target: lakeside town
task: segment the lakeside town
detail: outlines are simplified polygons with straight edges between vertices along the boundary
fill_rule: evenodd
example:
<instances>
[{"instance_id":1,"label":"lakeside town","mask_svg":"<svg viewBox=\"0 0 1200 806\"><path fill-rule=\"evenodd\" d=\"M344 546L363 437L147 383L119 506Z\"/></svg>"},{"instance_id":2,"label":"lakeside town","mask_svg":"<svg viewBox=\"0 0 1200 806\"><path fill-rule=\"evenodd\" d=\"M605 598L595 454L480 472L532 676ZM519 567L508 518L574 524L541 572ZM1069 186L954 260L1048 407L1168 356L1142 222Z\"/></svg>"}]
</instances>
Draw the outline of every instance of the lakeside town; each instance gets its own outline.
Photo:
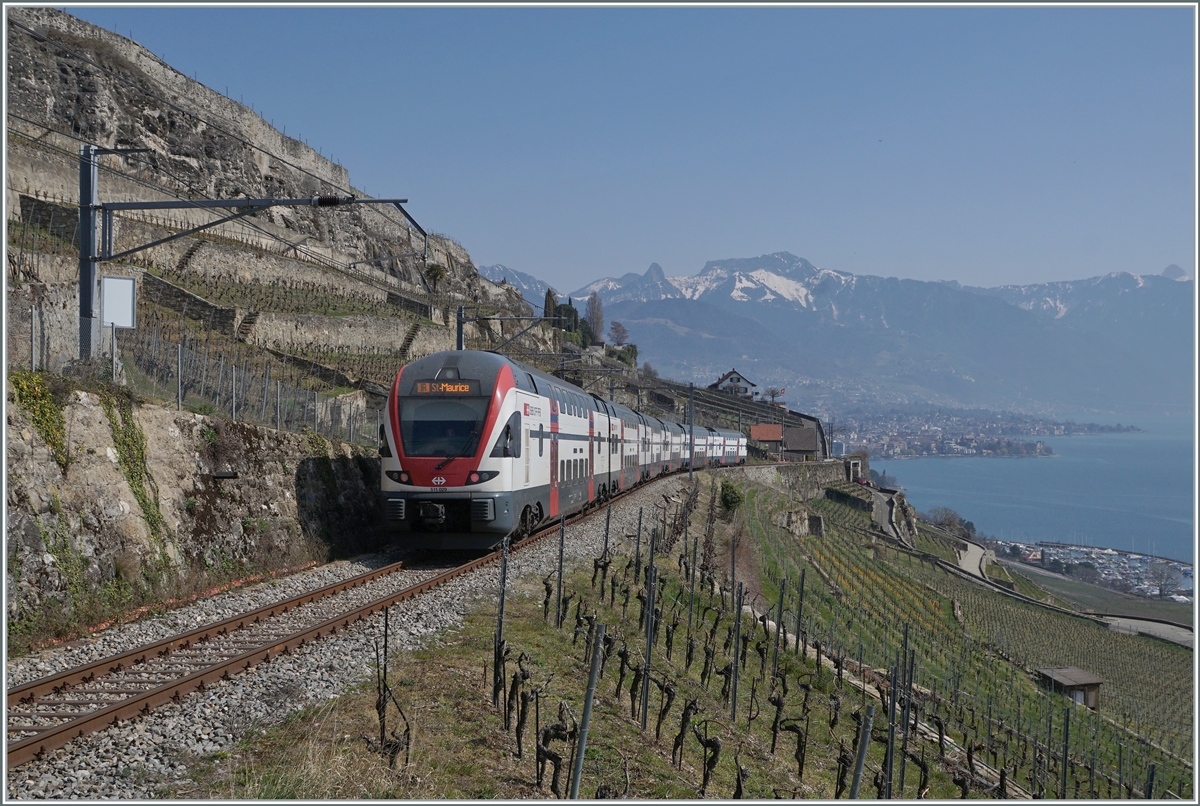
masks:
<instances>
[{"instance_id":1,"label":"lakeside town","mask_svg":"<svg viewBox=\"0 0 1200 806\"><path fill-rule=\"evenodd\" d=\"M1129 594L1191 604L1194 597L1194 567L1190 564L1162 557L1107 548L1050 542L1024 543L1004 541L990 541L998 557L1017 561L1088 583Z\"/></svg>"},{"instance_id":2,"label":"lakeside town","mask_svg":"<svg viewBox=\"0 0 1200 806\"><path fill-rule=\"evenodd\" d=\"M891 411L879 413L854 413L831 419L830 429L834 456L865 449L873 458L897 458L935 456L1054 456L1053 450L1041 440L1024 438L1042 436L1064 436L1141 431L1136 427L1122 424L1110 425L1054 421L1011 412L965 411L937 409L924 411Z\"/></svg>"}]
</instances>

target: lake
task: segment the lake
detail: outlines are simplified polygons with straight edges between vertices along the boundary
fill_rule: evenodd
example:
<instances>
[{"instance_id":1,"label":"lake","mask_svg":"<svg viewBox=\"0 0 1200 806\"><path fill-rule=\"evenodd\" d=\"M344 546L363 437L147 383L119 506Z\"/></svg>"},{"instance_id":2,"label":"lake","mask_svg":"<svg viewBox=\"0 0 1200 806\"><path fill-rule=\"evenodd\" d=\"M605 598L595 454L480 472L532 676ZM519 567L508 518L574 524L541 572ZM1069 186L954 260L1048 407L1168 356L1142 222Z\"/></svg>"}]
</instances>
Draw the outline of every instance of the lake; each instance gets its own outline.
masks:
<instances>
[{"instance_id":1,"label":"lake","mask_svg":"<svg viewBox=\"0 0 1200 806\"><path fill-rule=\"evenodd\" d=\"M1064 437L1028 437L1045 441L1057 455L1044 458L965 457L872 460L870 469L894 476L913 506L923 513L940 506L950 507L979 530L998 539L1024 542L1059 541L1154 554L1193 563L1194 559L1194 464L1192 423L1164 418L1150 423L1137 423L1145 432Z\"/></svg>"}]
</instances>

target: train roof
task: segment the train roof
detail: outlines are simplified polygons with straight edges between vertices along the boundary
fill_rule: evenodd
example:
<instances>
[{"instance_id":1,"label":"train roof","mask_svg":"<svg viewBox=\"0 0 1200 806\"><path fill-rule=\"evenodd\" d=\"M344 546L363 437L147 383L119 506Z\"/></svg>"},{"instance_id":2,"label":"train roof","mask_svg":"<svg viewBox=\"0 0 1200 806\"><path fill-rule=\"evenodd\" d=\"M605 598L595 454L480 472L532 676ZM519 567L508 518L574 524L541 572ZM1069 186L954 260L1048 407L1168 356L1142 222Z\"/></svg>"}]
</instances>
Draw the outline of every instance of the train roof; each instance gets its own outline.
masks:
<instances>
[{"instance_id":1,"label":"train roof","mask_svg":"<svg viewBox=\"0 0 1200 806\"><path fill-rule=\"evenodd\" d=\"M490 351L448 350L428 355L407 365L404 369L415 368L418 374L430 377L444 368L453 367L466 377L478 377L485 385L485 393L490 394L491 388L485 381L495 378L502 366L512 367L519 389L529 386L519 373L526 373L540 387L551 387L596 399L598 408L601 403L626 422L640 421L648 425L654 420L673 431L676 427L686 434L688 429L686 424L642 414L593 392L589 392L572 383L556 377L522 362L499 353ZM728 437L737 438L743 436L739 431L713 428L696 424L697 438L706 431Z\"/></svg>"}]
</instances>

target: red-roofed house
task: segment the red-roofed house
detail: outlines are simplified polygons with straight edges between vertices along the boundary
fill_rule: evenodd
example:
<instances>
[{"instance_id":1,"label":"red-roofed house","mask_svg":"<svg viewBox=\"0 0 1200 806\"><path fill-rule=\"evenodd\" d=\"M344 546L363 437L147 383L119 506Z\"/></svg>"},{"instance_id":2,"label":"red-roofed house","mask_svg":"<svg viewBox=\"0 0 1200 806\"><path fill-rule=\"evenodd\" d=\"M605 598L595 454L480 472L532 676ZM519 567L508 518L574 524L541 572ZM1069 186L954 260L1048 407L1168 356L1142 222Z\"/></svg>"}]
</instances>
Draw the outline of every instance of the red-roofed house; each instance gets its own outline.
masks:
<instances>
[{"instance_id":1,"label":"red-roofed house","mask_svg":"<svg viewBox=\"0 0 1200 806\"><path fill-rule=\"evenodd\" d=\"M750 426L750 439L761 443L768 452L777 454L783 449L783 424L758 424Z\"/></svg>"}]
</instances>

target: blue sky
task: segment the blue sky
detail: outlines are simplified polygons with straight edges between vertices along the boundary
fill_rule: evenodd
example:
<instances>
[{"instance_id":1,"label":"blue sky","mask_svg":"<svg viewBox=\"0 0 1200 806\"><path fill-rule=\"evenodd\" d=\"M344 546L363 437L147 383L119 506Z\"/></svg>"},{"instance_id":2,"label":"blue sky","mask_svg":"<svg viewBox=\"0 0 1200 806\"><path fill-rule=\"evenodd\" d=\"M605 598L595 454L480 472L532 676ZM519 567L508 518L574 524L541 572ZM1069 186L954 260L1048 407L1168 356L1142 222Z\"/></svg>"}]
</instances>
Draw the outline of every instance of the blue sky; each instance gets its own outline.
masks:
<instances>
[{"instance_id":1,"label":"blue sky","mask_svg":"<svg viewBox=\"0 0 1200 806\"><path fill-rule=\"evenodd\" d=\"M662 265L668 275L696 274L707 260L789 251L824 267L851 272L989 286L1082 278L1119 270L1156 274L1173 262L1194 273L1196 212L1194 8L1183 7L743 8L156 8L66 7L70 13L132 38L180 71L253 106L262 116L347 166L354 186L375 196L406 197L417 221L464 244L477 264L504 263L570 291L600 277Z\"/></svg>"}]
</instances>

